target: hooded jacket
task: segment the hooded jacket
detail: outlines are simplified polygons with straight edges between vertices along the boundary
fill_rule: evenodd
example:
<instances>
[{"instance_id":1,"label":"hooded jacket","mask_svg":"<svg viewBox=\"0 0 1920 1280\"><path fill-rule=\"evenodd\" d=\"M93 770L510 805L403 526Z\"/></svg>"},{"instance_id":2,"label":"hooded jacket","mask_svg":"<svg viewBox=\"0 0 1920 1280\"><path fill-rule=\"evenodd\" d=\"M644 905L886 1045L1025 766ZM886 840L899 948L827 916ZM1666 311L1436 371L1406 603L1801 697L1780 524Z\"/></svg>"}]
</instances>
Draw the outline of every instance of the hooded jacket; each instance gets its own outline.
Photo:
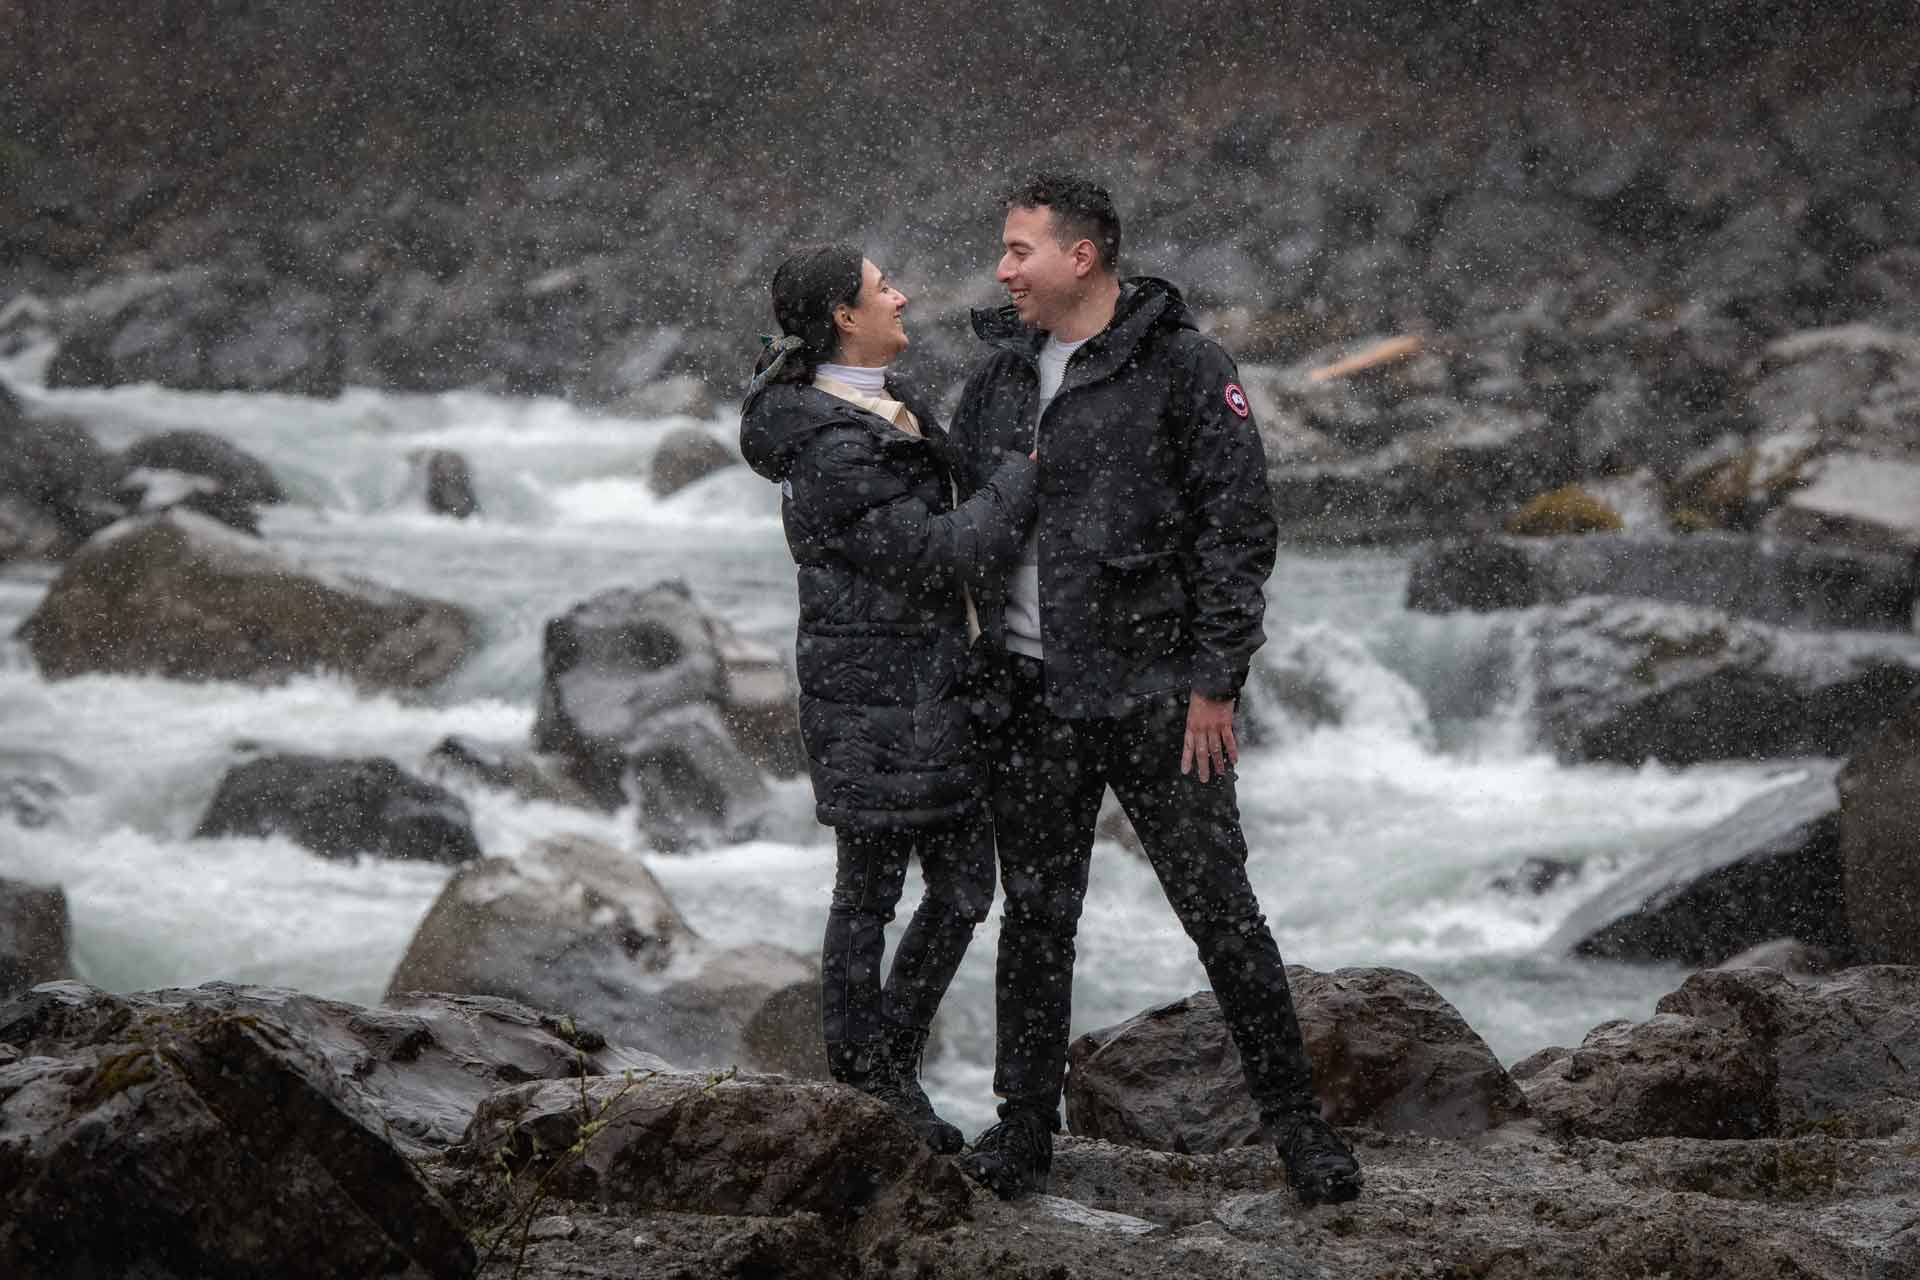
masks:
<instances>
[{"instance_id":1,"label":"hooded jacket","mask_svg":"<svg viewBox=\"0 0 1920 1280\"><path fill-rule=\"evenodd\" d=\"M1188 690L1217 698L1237 695L1263 637L1264 586L1277 554L1277 530L1260 437L1231 359L1217 343L1199 333L1175 287L1154 277L1125 280L1111 323L1071 355L1059 390L1038 420L1038 355L1047 334L1023 327L1012 306L973 312L974 332L993 349L967 381L952 426L952 442L976 468L1006 449L1038 449L1040 617L1047 706L1068 719L1122 715L1153 694ZM1002 646L1007 573L1000 567L975 594L988 641Z\"/></svg>"},{"instance_id":2,"label":"hooded jacket","mask_svg":"<svg viewBox=\"0 0 1920 1280\"><path fill-rule=\"evenodd\" d=\"M740 437L743 455L755 472L783 487L783 523L798 575L799 617L796 647L801 726L820 822L837 829L878 830L943 826L977 812L985 797L985 771L976 747L963 687L969 644L962 584L981 590L1021 548L1034 508L1035 466L1023 451L994 458L977 485L968 485L955 453L924 402L910 389L889 380L887 388L922 424L919 438L810 384L770 384L747 403ZM967 499L954 503L953 478Z\"/></svg>"}]
</instances>

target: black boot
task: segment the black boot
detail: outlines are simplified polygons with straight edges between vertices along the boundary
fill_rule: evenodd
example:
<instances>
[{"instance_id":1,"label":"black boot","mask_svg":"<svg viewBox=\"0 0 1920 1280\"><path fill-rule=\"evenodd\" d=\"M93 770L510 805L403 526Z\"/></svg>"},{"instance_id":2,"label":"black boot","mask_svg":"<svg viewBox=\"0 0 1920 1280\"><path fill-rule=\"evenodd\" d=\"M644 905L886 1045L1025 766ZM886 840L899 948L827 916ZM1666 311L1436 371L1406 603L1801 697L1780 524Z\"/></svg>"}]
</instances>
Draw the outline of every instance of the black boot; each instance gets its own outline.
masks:
<instances>
[{"instance_id":1,"label":"black boot","mask_svg":"<svg viewBox=\"0 0 1920 1280\"><path fill-rule=\"evenodd\" d=\"M895 1054L904 1052L894 1046L895 1031L885 1039L828 1045L829 1070L834 1080L859 1090L896 1111L934 1152L950 1155L961 1150L965 1142L959 1130L938 1117L919 1085L914 1067L903 1067ZM918 1051L914 1050L913 1063L917 1065Z\"/></svg>"},{"instance_id":2,"label":"black boot","mask_svg":"<svg viewBox=\"0 0 1920 1280\"><path fill-rule=\"evenodd\" d=\"M892 1072L891 1089L894 1095L883 1099L902 1112L932 1151L942 1154L956 1154L964 1148L964 1138L959 1129L937 1115L919 1080L921 1065L928 1033L925 1029L891 1026L884 1037L885 1053Z\"/></svg>"},{"instance_id":3,"label":"black boot","mask_svg":"<svg viewBox=\"0 0 1920 1280\"><path fill-rule=\"evenodd\" d=\"M1287 1178L1303 1206L1351 1201L1358 1196L1365 1178L1351 1150L1314 1107L1287 1113L1268 1119L1267 1125L1286 1170Z\"/></svg>"},{"instance_id":4,"label":"black boot","mask_svg":"<svg viewBox=\"0 0 1920 1280\"><path fill-rule=\"evenodd\" d=\"M960 1159L961 1170L1005 1201L1047 1190L1052 1156L1052 1125L1046 1117L1018 1109L982 1133L974 1142L973 1151Z\"/></svg>"}]
</instances>

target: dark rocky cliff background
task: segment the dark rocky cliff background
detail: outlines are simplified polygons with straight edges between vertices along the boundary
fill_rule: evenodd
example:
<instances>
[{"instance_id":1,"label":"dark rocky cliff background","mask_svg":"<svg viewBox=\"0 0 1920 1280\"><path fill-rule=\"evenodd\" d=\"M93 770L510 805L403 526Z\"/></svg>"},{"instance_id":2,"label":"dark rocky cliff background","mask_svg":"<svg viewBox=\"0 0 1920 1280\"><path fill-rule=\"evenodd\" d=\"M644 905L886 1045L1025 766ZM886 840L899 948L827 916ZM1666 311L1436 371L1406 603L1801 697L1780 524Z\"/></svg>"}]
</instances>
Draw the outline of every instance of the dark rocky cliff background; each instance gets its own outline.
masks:
<instances>
[{"instance_id":1,"label":"dark rocky cliff background","mask_svg":"<svg viewBox=\"0 0 1920 1280\"><path fill-rule=\"evenodd\" d=\"M52 381L333 390L345 382L411 389L477 384L614 404L658 377L691 372L727 399L753 353L770 268L796 242L843 235L869 245L916 295L916 364L944 383L968 358L962 306L990 300L999 185L1051 158L1108 176L1129 224L1129 266L1178 280L1244 361L1286 362L1341 341L1383 332L1470 333L1486 318L1530 311L1583 353L1531 406L1570 426L1593 406L1714 423L1738 365L1785 332L1860 319L1920 319L1920 29L1901 0L1608 4L1497 0L1468 7L1344 3L922 6L470 0L403 4L24 2L0 11L0 297L81 298L55 312L64 345Z\"/></svg>"}]
</instances>

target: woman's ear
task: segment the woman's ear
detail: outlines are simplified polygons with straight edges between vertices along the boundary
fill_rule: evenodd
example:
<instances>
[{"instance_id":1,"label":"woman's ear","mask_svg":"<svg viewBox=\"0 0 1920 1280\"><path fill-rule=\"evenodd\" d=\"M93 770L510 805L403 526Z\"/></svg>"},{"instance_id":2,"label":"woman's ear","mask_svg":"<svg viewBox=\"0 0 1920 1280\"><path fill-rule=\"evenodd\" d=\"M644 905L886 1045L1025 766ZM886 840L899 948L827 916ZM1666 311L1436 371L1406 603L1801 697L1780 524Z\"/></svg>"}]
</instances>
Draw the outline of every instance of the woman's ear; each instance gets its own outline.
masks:
<instances>
[{"instance_id":1,"label":"woman's ear","mask_svg":"<svg viewBox=\"0 0 1920 1280\"><path fill-rule=\"evenodd\" d=\"M833 312L833 320L837 333L851 333L857 326L852 308L843 303L836 306Z\"/></svg>"}]
</instances>

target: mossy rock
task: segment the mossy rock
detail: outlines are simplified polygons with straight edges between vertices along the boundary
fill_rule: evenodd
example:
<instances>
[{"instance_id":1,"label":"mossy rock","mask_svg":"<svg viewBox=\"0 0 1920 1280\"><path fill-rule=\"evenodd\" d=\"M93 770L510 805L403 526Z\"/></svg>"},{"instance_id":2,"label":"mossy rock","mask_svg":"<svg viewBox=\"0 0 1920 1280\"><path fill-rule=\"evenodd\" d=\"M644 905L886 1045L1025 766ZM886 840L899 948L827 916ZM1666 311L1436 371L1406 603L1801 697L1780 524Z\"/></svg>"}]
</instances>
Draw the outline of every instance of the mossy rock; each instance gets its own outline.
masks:
<instances>
[{"instance_id":1,"label":"mossy rock","mask_svg":"<svg viewBox=\"0 0 1920 1280\"><path fill-rule=\"evenodd\" d=\"M1505 522L1506 533L1518 536L1554 536L1621 531L1625 522L1614 509L1578 485L1568 485L1534 498Z\"/></svg>"}]
</instances>

